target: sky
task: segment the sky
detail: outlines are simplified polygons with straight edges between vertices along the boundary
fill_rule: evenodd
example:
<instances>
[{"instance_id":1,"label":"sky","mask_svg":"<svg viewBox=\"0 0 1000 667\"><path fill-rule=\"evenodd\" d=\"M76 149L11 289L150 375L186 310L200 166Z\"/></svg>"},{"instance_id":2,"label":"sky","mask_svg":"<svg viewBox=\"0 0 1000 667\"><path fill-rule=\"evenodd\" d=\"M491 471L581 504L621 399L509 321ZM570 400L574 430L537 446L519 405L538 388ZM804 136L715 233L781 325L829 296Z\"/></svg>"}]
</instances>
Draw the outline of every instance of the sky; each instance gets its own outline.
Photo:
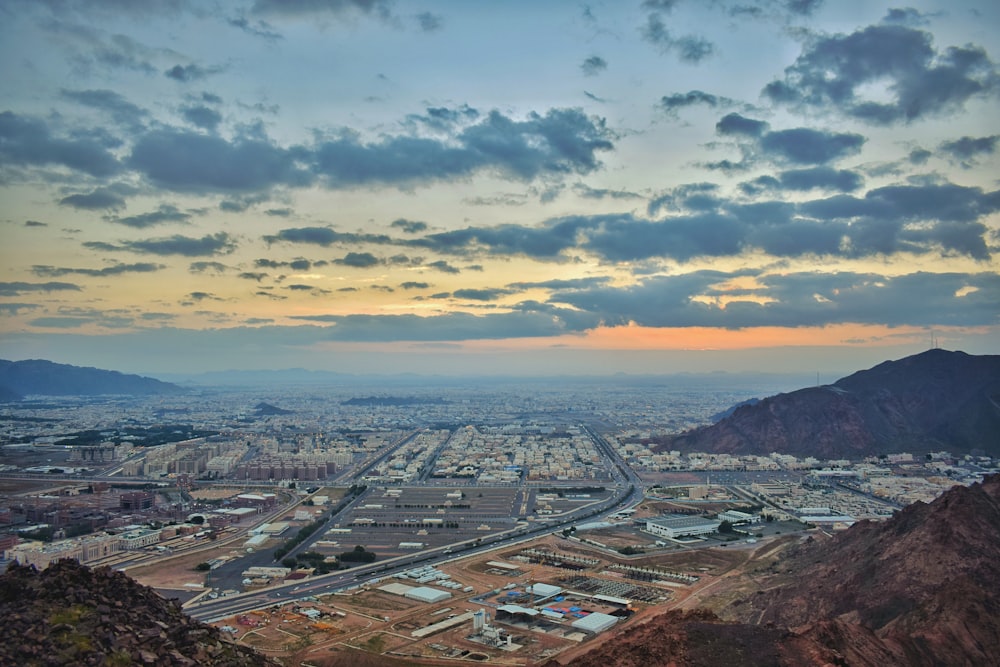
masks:
<instances>
[{"instance_id":1,"label":"sky","mask_svg":"<svg viewBox=\"0 0 1000 667\"><path fill-rule=\"evenodd\" d=\"M146 374L296 367L373 374L586 374L812 370L841 375L936 346L979 354L1000 354L1000 4L990 0L930 0L900 4L868 0L424 1L360 0L0 0L0 359L41 359Z\"/></svg>"}]
</instances>

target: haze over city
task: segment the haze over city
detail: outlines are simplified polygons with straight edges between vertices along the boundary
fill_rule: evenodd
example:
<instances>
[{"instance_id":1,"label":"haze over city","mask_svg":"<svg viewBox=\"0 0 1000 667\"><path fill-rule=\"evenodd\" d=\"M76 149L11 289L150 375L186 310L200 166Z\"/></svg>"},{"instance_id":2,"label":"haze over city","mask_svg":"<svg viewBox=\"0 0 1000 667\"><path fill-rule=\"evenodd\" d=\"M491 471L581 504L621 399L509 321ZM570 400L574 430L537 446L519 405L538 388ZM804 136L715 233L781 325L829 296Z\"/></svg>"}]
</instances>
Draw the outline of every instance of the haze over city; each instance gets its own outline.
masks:
<instances>
[{"instance_id":1,"label":"haze over city","mask_svg":"<svg viewBox=\"0 0 1000 667\"><path fill-rule=\"evenodd\" d=\"M0 1L0 261L0 358L36 358L141 373L302 367L358 373L523 374L821 370L827 379L938 345L975 354L996 354L1000 331L998 124L1000 6L988 1L879 2L802 0L753 2L505 3L256 0L246 2Z\"/></svg>"}]
</instances>

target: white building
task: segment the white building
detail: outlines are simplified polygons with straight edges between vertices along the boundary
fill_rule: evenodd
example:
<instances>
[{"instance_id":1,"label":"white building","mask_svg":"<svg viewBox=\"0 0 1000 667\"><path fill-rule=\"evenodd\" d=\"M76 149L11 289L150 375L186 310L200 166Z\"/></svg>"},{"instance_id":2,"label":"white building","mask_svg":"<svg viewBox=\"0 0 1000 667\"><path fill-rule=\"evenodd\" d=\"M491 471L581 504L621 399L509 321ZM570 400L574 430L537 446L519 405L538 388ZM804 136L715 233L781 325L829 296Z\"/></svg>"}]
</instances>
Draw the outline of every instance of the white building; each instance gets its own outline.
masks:
<instances>
[{"instance_id":1,"label":"white building","mask_svg":"<svg viewBox=\"0 0 1000 667\"><path fill-rule=\"evenodd\" d=\"M716 532L722 521L699 516L666 515L662 517L646 520L646 532L672 539L682 537L709 534Z\"/></svg>"}]
</instances>

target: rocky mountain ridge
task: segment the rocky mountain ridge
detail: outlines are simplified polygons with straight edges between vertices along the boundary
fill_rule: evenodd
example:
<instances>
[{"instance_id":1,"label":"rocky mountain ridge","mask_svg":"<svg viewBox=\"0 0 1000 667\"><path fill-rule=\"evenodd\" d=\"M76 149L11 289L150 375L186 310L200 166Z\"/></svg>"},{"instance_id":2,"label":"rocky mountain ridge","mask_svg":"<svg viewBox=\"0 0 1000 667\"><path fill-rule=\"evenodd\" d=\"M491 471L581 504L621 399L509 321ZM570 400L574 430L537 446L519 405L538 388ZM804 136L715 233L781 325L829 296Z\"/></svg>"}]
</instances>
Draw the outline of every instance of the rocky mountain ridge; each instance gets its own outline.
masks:
<instances>
[{"instance_id":1,"label":"rocky mountain ridge","mask_svg":"<svg viewBox=\"0 0 1000 667\"><path fill-rule=\"evenodd\" d=\"M922 452L946 450L956 454L977 453L1000 456L1000 355L970 355L960 352L934 349L899 360L886 362L841 379L830 385L807 388L766 398L755 404L742 406L717 423L662 440L656 450L700 451L738 455L767 455L773 452L824 459L856 459L901 451Z\"/></svg>"}]
</instances>

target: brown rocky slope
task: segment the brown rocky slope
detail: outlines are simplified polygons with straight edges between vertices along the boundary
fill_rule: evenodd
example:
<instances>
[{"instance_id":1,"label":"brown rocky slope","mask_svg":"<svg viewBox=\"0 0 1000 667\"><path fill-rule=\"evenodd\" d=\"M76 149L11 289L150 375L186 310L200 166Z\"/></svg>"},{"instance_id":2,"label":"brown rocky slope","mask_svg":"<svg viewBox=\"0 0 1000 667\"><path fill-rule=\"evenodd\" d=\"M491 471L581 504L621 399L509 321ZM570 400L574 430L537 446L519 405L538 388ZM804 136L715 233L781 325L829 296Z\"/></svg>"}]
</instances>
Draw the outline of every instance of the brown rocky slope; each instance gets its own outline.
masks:
<instances>
[{"instance_id":1,"label":"brown rocky slope","mask_svg":"<svg viewBox=\"0 0 1000 667\"><path fill-rule=\"evenodd\" d=\"M0 618L3 624L4 641L0 642L0 665L40 666L89 665L111 667L129 665L235 667L277 665L250 648L223 641L218 629L193 620L184 614L176 603L162 598L152 590L109 568L90 569L72 560L61 560L40 571L13 563L0 578Z\"/></svg>"},{"instance_id":2,"label":"brown rocky slope","mask_svg":"<svg viewBox=\"0 0 1000 667\"><path fill-rule=\"evenodd\" d=\"M944 450L954 453L981 453L1000 456L1000 355L969 355L962 352L934 349L899 360L886 362L841 379L831 385L803 389L766 398L753 405L742 406L716 424L668 438L655 448L659 450L703 451L719 453L767 455L774 452L825 459L854 459L900 451L918 452Z\"/></svg>"},{"instance_id":3,"label":"brown rocky slope","mask_svg":"<svg viewBox=\"0 0 1000 667\"><path fill-rule=\"evenodd\" d=\"M1000 665L1000 475L992 475L981 484L955 487L930 504L914 503L884 523L862 522L829 540L807 540L778 562L770 575L754 577L763 590L724 609L725 621L708 611L670 612L631 628L569 663L570 667L665 665L676 667L723 667L836 665L854 667L922 667L959 665L978 666Z\"/></svg>"}]
</instances>

